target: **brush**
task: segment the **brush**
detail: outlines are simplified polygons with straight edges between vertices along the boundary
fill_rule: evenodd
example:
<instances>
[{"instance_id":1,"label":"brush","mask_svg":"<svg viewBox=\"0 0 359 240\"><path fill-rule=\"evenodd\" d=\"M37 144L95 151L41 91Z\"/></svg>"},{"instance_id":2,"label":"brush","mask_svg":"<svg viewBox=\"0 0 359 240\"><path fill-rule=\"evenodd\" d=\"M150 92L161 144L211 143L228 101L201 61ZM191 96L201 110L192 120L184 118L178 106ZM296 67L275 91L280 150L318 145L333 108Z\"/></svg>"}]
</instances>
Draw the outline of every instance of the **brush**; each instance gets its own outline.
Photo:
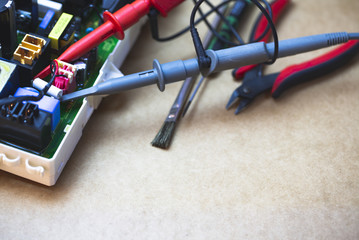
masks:
<instances>
[{"instance_id":1,"label":"brush","mask_svg":"<svg viewBox=\"0 0 359 240\"><path fill-rule=\"evenodd\" d=\"M152 146L164 149L168 149L174 134L177 122L181 119L181 115L183 111L185 104L197 78L198 77L188 77L184 82L170 110L168 115L161 128L151 143ZM209 44L212 38L213 33L210 31L208 31L205 37L202 45L206 48ZM216 14L211 25L215 30L217 28L221 20L220 16ZM218 10L223 14L228 6L223 6L223 7Z\"/></svg>"},{"instance_id":2,"label":"brush","mask_svg":"<svg viewBox=\"0 0 359 240\"><path fill-rule=\"evenodd\" d=\"M184 82L180 90L178 95L171 108L168 115L161 128L151 143L153 147L154 146L159 148L166 149L168 148L170 144L175 131L176 123L180 118L183 107L193 86L194 82L192 77L188 77Z\"/></svg>"}]
</instances>

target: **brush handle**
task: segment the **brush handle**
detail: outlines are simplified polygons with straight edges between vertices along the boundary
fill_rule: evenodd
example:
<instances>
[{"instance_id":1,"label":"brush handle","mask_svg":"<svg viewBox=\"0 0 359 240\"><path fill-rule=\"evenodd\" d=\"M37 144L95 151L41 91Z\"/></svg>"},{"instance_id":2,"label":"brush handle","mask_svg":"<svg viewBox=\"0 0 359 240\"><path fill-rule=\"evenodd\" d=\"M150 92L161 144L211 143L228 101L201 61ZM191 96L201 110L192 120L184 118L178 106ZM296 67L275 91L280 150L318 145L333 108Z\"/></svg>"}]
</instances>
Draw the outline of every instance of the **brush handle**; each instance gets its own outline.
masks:
<instances>
[{"instance_id":1,"label":"brush handle","mask_svg":"<svg viewBox=\"0 0 359 240\"><path fill-rule=\"evenodd\" d=\"M165 121L168 122L172 121L175 122L178 120L179 116L181 116L181 112L183 111L183 107L190 93L195 81L193 77L188 77L184 82L171 108Z\"/></svg>"},{"instance_id":2,"label":"brush handle","mask_svg":"<svg viewBox=\"0 0 359 240\"><path fill-rule=\"evenodd\" d=\"M171 108L165 121L171 121L176 122L179 117L183 111L184 109L185 104L188 98L196 80L197 76L193 76L186 78L173 104ZM210 31L208 31L205 36L205 37L203 41L203 45L206 49L208 47L213 37L213 33ZM216 15L211 24L211 25L214 29L217 28L221 21L220 15ZM223 13L227 10L227 4L219 9L220 12Z\"/></svg>"}]
</instances>

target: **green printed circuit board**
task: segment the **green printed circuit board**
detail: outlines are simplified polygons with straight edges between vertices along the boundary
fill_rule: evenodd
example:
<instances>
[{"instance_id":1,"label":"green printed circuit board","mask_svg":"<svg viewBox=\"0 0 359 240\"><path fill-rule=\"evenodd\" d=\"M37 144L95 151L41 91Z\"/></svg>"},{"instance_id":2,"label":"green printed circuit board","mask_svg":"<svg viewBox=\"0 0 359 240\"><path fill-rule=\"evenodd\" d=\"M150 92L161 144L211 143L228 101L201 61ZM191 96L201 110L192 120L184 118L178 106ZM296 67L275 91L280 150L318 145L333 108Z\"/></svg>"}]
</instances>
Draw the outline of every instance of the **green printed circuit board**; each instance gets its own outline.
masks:
<instances>
[{"instance_id":1,"label":"green printed circuit board","mask_svg":"<svg viewBox=\"0 0 359 240\"><path fill-rule=\"evenodd\" d=\"M32 150L24 148L19 147L15 145L12 146L46 158L52 158L60 145L66 133L66 128L71 125L83 103L83 98L78 100L72 101L60 104L60 119L59 123L54 131L53 131L51 140L47 147L41 152L36 152ZM96 50L94 58L96 59L94 66L90 71L83 83L77 86L77 90L93 86L99 74L99 71L107 59L109 55L114 49L118 41L115 37L110 37L99 45ZM94 12L88 19L85 24L81 24L80 38L86 35L86 31L89 29L94 29L100 25L100 21L98 16ZM25 34L22 32L18 32L18 42L20 43L23 38ZM52 55L53 59L57 57Z\"/></svg>"}]
</instances>

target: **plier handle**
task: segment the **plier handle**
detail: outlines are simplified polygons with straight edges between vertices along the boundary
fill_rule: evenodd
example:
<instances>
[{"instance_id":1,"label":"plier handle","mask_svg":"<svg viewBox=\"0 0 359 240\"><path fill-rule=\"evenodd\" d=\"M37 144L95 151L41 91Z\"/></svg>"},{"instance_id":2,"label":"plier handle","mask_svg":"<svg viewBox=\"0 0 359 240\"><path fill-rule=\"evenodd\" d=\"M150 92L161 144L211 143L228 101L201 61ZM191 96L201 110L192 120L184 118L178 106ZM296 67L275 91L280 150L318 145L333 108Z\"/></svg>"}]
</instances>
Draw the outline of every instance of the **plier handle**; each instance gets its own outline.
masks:
<instances>
[{"instance_id":1,"label":"plier handle","mask_svg":"<svg viewBox=\"0 0 359 240\"><path fill-rule=\"evenodd\" d=\"M353 57L359 53L359 40L352 40L342 45L327 53L308 61L302 63L289 66L284 69L280 72L267 75L261 75L261 64L246 73L241 86L234 91L226 107L228 110L235 102L239 100L239 105L235 112L235 115L239 113L253 101L255 97L262 93L271 89L272 97L277 98L286 90L293 86L316 78L332 72L337 69L347 64Z\"/></svg>"}]
</instances>

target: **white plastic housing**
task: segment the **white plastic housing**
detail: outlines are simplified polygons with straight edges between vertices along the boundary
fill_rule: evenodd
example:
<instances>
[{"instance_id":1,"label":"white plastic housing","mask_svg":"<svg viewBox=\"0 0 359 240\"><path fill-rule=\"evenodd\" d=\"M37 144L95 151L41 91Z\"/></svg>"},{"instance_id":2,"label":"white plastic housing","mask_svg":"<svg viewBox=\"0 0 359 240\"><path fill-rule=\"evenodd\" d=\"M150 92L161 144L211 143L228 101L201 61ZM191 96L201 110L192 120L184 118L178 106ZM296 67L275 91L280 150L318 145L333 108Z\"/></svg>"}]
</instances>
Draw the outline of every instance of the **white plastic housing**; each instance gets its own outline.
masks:
<instances>
[{"instance_id":1,"label":"white plastic housing","mask_svg":"<svg viewBox=\"0 0 359 240\"><path fill-rule=\"evenodd\" d=\"M91 96L84 99L81 107L76 117L71 125L67 126L65 130L66 134L56 152L51 159L43 157L5 145L0 143L0 169L31 180L46 185L51 186L55 184L63 169L70 157L82 134L82 131L93 112L98 106L102 99L102 96ZM145 20L141 20L141 21L126 31L126 35L124 40L118 42L114 50L110 55L102 67L94 84L97 84L113 77L118 77L123 75L119 69L136 40L140 32L140 30Z\"/></svg>"}]
</instances>

